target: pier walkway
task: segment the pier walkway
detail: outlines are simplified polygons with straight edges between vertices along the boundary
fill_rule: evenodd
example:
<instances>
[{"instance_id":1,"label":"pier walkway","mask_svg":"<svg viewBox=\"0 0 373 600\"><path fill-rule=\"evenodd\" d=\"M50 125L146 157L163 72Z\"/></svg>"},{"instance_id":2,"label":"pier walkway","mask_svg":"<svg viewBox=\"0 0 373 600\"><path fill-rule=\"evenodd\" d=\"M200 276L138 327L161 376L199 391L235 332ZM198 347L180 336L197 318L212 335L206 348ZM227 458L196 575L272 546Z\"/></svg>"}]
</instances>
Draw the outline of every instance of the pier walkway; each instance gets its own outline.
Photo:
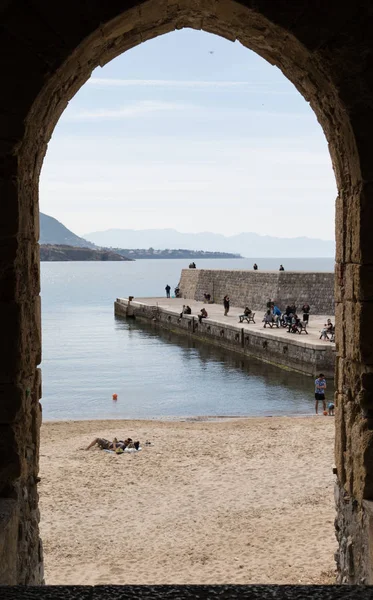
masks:
<instances>
[{"instance_id":1,"label":"pier walkway","mask_svg":"<svg viewBox=\"0 0 373 600\"><path fill-rule=\"evenodd\" d=\"M192 312L192 316L197 317L202 307L206 309L208 314L208 318L203 320L207 325L209 321L223 325L235 326L239 328L243 328L248 331L258 331L270 337L279 337L283 340L293 339L294 338L302 343L320 347L331 346L335 347L335 344L329 341L319 340L320 332L329 317L335 323L334 315L310 315L309 323L307 328L308 334L294 334L288 333L287 328L279 327L270 328L269 326L263 327L263 321L264 311L255 311L255 323L239 323L239 317L243 312L243 308L239 307L230 307L229 314L224 317L224 309L223 305L217 304L208 304L203 302L180 298L148 297L146 298L135 298L132 304L138 303L150 306L157 306L163 310L173 312L177 314L181 313L183 305L190 305Z\"/></svg>"}]
</instances>

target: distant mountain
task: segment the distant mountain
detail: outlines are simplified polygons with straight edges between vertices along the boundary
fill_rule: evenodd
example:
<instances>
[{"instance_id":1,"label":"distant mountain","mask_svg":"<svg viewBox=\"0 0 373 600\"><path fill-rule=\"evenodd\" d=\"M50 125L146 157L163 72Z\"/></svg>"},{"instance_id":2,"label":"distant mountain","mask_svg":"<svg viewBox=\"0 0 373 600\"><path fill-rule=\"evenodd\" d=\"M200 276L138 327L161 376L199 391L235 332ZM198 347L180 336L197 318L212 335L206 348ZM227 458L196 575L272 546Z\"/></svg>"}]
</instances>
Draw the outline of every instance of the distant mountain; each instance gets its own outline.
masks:
<instances>
[{"instance_id":1,"label":"distant mountain","mask_svg":"<svg viewBox=\"0 0 373 600\"><path fill-rule=\"evenodd\" d=\"M40 237L39 244L60 244L77 247L95 248L95 244L76 235L64 226L64 225L54 218L40 212Z\"/></svg>"},{"instance_id":2,"label":"distant mountain","mask_svg":"<svg viewBox=\"0 0 373 600\"><path fill-rule=\"evenodd\" d=\"M198 250L237 253L247 257L297 257L301 258L310 257L335 257L335 242L304 237L290 238L281 238L269 236L263 236L249 232L227 237L223 235L208 232L195 234L191 233L181 233L172 229L154 230L156 229L142 230L110 229L106 231L100 231L86 234L85 238L99 246L132 249L153 247L154 249L181 248L192 250Z\"/></svg>"}]
</instances>

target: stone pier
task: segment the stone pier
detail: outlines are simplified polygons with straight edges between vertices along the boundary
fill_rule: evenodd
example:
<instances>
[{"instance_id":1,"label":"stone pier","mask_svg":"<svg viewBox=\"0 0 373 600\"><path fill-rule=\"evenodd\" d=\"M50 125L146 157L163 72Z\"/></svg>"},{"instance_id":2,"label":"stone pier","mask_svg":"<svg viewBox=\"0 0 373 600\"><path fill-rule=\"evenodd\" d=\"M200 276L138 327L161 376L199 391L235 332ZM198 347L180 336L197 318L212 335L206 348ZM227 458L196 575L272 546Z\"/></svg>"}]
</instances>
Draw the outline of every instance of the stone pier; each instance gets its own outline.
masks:
<instances>
[{"instance_id":1,"label":"stone pier","mask_svg":"<svg viewBox=\"0 0 373 600\"><path fill-rule=\"evenodd\" d=\"M289 304L295 304L299 309L306 301L311 307L312 313L318 315L334 315L334 273L329 272L275 271L255 271L232 269L228 270L220 269L182 269L179 285L182 297L202 301L205 293L209 293L216 303L220 303L227 293L230 297L231 305L242 307L248 305L251 309L264 310L268 298L275 299L277 304L283 309Z\"/></svg>"},{"instance_id":2,"label":"stone pier","mask_svg":"<svg viewBox=\"0 0 373 600\"><path fill-rule=\"evenodd\" d=\"M177 333L192 336L239 354L256 358L272 364L311 376L322 372L328 377L334 377L335 344L328 341L319 341L320 331L328 316L310 316L309 334L291 334L284 328L263 328L263 312L256 312L255 323L239 323L238 315L242 313L242 308L232 307L225 318L223 306L216 304L207 304L193 300L157 298L142 298L130 301L125 298L118 298L115 302L115 314L119 316L129 316L148 321L156 327L171 330ZM206 307L209 316L200 323L197 316L202 306ZM188 304L192 310L192 315L184 315L180 318L183 304Z\"/></svg>"}]
</instances>

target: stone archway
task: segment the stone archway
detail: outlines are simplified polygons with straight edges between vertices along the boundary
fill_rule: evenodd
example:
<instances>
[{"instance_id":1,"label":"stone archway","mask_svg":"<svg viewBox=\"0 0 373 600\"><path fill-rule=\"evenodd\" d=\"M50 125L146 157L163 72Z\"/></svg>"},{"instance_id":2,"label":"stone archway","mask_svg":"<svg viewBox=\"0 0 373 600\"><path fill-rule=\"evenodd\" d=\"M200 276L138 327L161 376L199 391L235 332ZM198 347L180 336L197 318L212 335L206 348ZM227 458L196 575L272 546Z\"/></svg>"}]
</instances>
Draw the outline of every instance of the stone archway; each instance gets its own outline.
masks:
<instances>
[{"instance_id":1,"label":"stone archway","mask_svg":"<svg viewBox=\"0 0 373 600\"><path fill-rule=\"evenodd\" d=\"M140 43L158 35L184 27L202 29L242 43L279 67L311 105L327 137L339 191L336 212L337 266L336 282L337 348L336 446L339 559L340 578L351 582L372 581L369 542L370 520L370 501L373 497L373 398L372 353L370 339L373 295L371 291L373 246L370 229L372 197L370 146L372 119L373 78L372 73L371 8L368 0L356 6L351 0L337 8L331 5L315 9L307 0L291 3L274 0L155 0L132 0L123 13L123 2L111 0L104 5L98 0L82 5L76 2L52 3L41 0L33 4L8 0L0 10L3 26L0 36L4 50L0 59L5 87L1 100L1 159L0 174L3 214L0 231L2 248L0 269L3 318L3 343L1 367L0 452L0 583L32 584L42 581L42 554L38 531L38 500L37 491L41 377L37 367L41 359L38 235L38 183L41 166L52 131L69 100L89 77L93 69Z\"/></svg>"}]
</instances>

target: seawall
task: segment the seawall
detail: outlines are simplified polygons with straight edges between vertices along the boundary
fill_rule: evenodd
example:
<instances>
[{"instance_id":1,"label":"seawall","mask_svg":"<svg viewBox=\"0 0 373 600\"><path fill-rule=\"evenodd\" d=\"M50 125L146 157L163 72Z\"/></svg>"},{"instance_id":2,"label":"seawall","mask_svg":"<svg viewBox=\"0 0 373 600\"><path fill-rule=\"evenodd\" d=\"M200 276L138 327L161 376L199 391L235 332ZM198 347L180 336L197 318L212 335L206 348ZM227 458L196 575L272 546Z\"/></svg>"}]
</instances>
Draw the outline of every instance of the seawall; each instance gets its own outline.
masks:
<instances>
[{"instance_id":1,"label":"seawall","mask_svg":"<svg viewBox=\"0 0 373 600\"><path fill-rule=\"evenodd\" d=\"M179 299L172 300L176 307L171 310L162 306L162 299L142 299L130 302L125 298L117 298L114 305L115 314L119 316L128 316L148 321L156 328L171 330L177 333L195 337L204 341L248 357L253 357L278 366L312 376L322 371L327 377L334 377L335 346L324 342L310 341L311 336L299 336L295 334L289 334L283 329L263 329L260 316L255 329L250 325L239 325L236 318L234 323L227 323L216 318L209 318L199 323L197 316L185 315L180 319L181 305Z\"/></svg>"},{"instance_id":2,"label":"seawall","mask_svg":"<svg viewBox=\"0 0 373 600\"><path fill-rule=\"evenodd\" d=\"M202 301L205 293L209 293L214 302L221 304L225 295L230 295L231 306L248 306L253 310L264 310L268 299L274 299L282 311L289 304L295 303L299 310L306 301L311 307L311 314L324 315L334 315L334 273L316 272L267 272L240 270L221 270L183 269L179 285L182 297Z\"/></svg>"}]
</instances>

